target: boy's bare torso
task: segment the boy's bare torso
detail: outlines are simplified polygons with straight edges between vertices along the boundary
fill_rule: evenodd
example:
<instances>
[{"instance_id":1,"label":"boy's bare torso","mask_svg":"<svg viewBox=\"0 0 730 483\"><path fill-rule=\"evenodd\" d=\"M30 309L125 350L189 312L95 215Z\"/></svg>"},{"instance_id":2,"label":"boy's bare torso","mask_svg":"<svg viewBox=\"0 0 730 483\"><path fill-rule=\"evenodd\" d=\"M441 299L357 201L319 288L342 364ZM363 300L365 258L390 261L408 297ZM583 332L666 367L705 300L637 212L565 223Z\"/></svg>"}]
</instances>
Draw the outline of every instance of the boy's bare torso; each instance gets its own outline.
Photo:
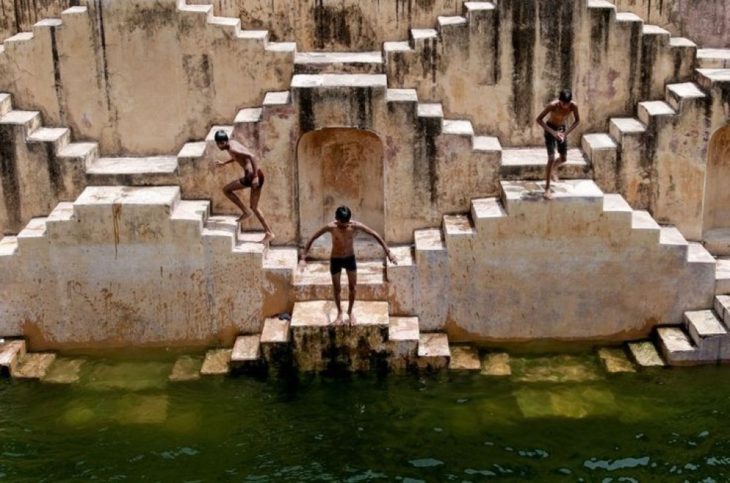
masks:
<instances>
[{"instance_id":1,"label":"boy's bare torso","mask_svg":"<svg viewBox=\"0 0 730 483\"><path fill-rule=\"evenodd\" d=\"M251 160L255 155L244 145L234 140L230 140L229 143L230 146L228 151L234 161L247 173L253 171L253 167L251 165Z\"/></svg>"},{"instance_id":2,"label":"boy's bare torso","mask_svg":"<svg viewBox=\"0 0 730 483\"><path fill-rule=\"evenodd\" d=\"M359 223L355 221L351 221L346 223L340 223L333 221L327 225L327 230L331 235L332 240L331 255L332 258L342 258L349 257L354 255L354 237L359 228Z\"/></svg>"},{"instance_id":3,"label":"boy's bare torso","mask_svg":"<svg viewBox=\"0 0 730 483\"><path fill-rule=\"evenodd\" d=\"M566 121L569 116L574 113L576 105L572 102L568 108L562 108L558 99L549 104L548 109L549 116L548 114L547 122L551 124L560 126L566 124Z\"/></svg>"}]
</instances>

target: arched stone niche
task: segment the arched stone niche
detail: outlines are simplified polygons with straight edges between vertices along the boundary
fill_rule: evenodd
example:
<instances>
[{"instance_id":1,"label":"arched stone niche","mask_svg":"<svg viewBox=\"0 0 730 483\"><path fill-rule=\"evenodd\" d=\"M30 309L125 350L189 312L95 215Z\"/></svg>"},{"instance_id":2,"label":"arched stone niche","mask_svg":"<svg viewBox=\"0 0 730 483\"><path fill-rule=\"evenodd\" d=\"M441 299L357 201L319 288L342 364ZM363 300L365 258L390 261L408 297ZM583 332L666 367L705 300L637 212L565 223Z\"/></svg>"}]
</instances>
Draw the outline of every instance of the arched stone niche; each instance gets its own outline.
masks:
<instances>
[{"instance_id":1,"label":"arched stone niche","mask_svg":"<svg viewBox=\"0 0 730 483\"><path fill-rule=\"evenodd\" d=\"M703 220L703 238L714 245L721 239L725 240L725 245L730 239L730 190L727 186L730 186L730 124L727 124L715 132L711 138L708 151L708 157L704 197Z\"/></svg>"},{"instance_id":2,"label":"arched stone niche","mask_svg":"<svg viewBox=\"0 0 730 483\"><path fill-rule=\"evenodd\" d=\"M307 239L320 227L334 218L334 210L341 205L348 205L353 213L353 218L366 224L381 234L384 230L384 218L383 143L375 133L363 129L336 127L310 131L301 137L297 146L300 230L299 235L302 242Z\"/></svg>"}]
</instances>

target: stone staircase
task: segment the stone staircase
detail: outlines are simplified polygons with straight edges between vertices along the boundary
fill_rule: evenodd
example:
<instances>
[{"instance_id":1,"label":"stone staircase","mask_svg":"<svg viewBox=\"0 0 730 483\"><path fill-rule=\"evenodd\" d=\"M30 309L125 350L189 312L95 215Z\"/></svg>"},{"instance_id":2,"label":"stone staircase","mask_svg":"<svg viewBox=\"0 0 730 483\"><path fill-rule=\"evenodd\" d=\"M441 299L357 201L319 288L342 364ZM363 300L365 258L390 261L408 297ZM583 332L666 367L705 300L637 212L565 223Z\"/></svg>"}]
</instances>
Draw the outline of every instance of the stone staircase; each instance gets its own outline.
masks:
<instances>
[{"instance_id":1,"label":"stone staircase","mask_svg":"<svg viewBox=\"0 0 730 483\"><path fill-rule=\"evenodd\" d=\"M3 375L11 377L15 379L43 379L47 373L49 368L53 363L56 357L55 353L31 353L26 351L26 342L22 339L16 339L4 340L0 344L0 370Z\"/></svg>"},{"instance_id":2,"label":"stone staircase","mask_svg":"<svg viewBox=\"0 0 730 483\"><path fill-rule=\"evenodd\" d=\"M714 309L685 312L683 326L661 327L657 328L657 335L662 352L666 360L672 365L685 365L712 364L730 362L730 295L717 295L714 302Z\"/></svg>"}]
</instances>

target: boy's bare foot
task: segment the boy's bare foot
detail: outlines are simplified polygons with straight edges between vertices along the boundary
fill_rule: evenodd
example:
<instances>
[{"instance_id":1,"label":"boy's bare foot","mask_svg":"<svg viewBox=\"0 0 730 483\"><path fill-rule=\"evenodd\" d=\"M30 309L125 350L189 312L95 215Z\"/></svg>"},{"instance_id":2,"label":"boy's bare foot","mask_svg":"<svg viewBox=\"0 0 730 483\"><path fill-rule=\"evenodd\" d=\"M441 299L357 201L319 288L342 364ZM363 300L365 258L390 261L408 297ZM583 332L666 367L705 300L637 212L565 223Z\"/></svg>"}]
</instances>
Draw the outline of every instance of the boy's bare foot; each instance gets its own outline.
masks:
<instances>
[{"instance_id":1,"label":"boy's bare foot","mask_svg":"<svg viewBox=\"0 0 730 483\"><path fill-rule=\"evenodd\" d=\"M237 221L240 223L241 223L252 216L252 213L250 212L244 212L238 217Z\"/></svg>"},{"instance_id":2,"label":"boy's bare foot","mask_svg":"<svg viewBox=\"0 0 730 483\"><path fill-rule=\"evenodd\" d=\"M546 189L543 196L545 200L546 199L549 200L553 198L553 194L551 190L548 189L547 191Z\"/></svg>"},{"instance_id":3,"label":"boy's bare foot","mask_svg":"<svg viewBox=\"0 0 730 483\"><path fill-rule=\"evenodd\" d=\"M348 314L349 320L349 325L352 326L356 324L356 319L354 313L350 313Z\"/></svg>"},{"instance_id":4,"label":"boy's bare foot","mask_svg":"<svg viewBox=\"0 0 730 483\"><path fill-rule=\"evenodd\" d=\"M342 312L338 312L337 316L334 322L334 325L339 325L344 323L343 316Z\"/></svg>"},{"instance_id":5,"label":"boy's bare foot","mask_svg":"<svg viewBox=\"0 0 730 483\"><path fill-rule=\"evenodd\" d=\"M272 232L266 232L262 240L262 243L266 244L271 242L275 237L274 233Z\"/></svg>"}]
</instances>

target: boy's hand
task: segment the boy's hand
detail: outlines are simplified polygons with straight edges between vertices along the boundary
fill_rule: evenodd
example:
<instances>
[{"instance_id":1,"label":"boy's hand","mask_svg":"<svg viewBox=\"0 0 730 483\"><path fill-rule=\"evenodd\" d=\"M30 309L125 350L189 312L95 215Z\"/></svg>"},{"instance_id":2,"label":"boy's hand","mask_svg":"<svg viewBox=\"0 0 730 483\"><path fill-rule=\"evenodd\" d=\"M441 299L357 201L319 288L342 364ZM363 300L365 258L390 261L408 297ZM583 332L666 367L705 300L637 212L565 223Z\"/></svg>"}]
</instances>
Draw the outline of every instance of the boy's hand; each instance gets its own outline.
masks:
<instances>
[{"instance_id":1,"label":"boy's hand","mask_svg":"<svg viewBox=\"0 0 730 483\"><path fill-rule=\"evenodd\" d=\"M215 166L217 167L221 167L227 164L227 161L221 161L219 160L215 162Z\"/></svg>"}]
</instances>

